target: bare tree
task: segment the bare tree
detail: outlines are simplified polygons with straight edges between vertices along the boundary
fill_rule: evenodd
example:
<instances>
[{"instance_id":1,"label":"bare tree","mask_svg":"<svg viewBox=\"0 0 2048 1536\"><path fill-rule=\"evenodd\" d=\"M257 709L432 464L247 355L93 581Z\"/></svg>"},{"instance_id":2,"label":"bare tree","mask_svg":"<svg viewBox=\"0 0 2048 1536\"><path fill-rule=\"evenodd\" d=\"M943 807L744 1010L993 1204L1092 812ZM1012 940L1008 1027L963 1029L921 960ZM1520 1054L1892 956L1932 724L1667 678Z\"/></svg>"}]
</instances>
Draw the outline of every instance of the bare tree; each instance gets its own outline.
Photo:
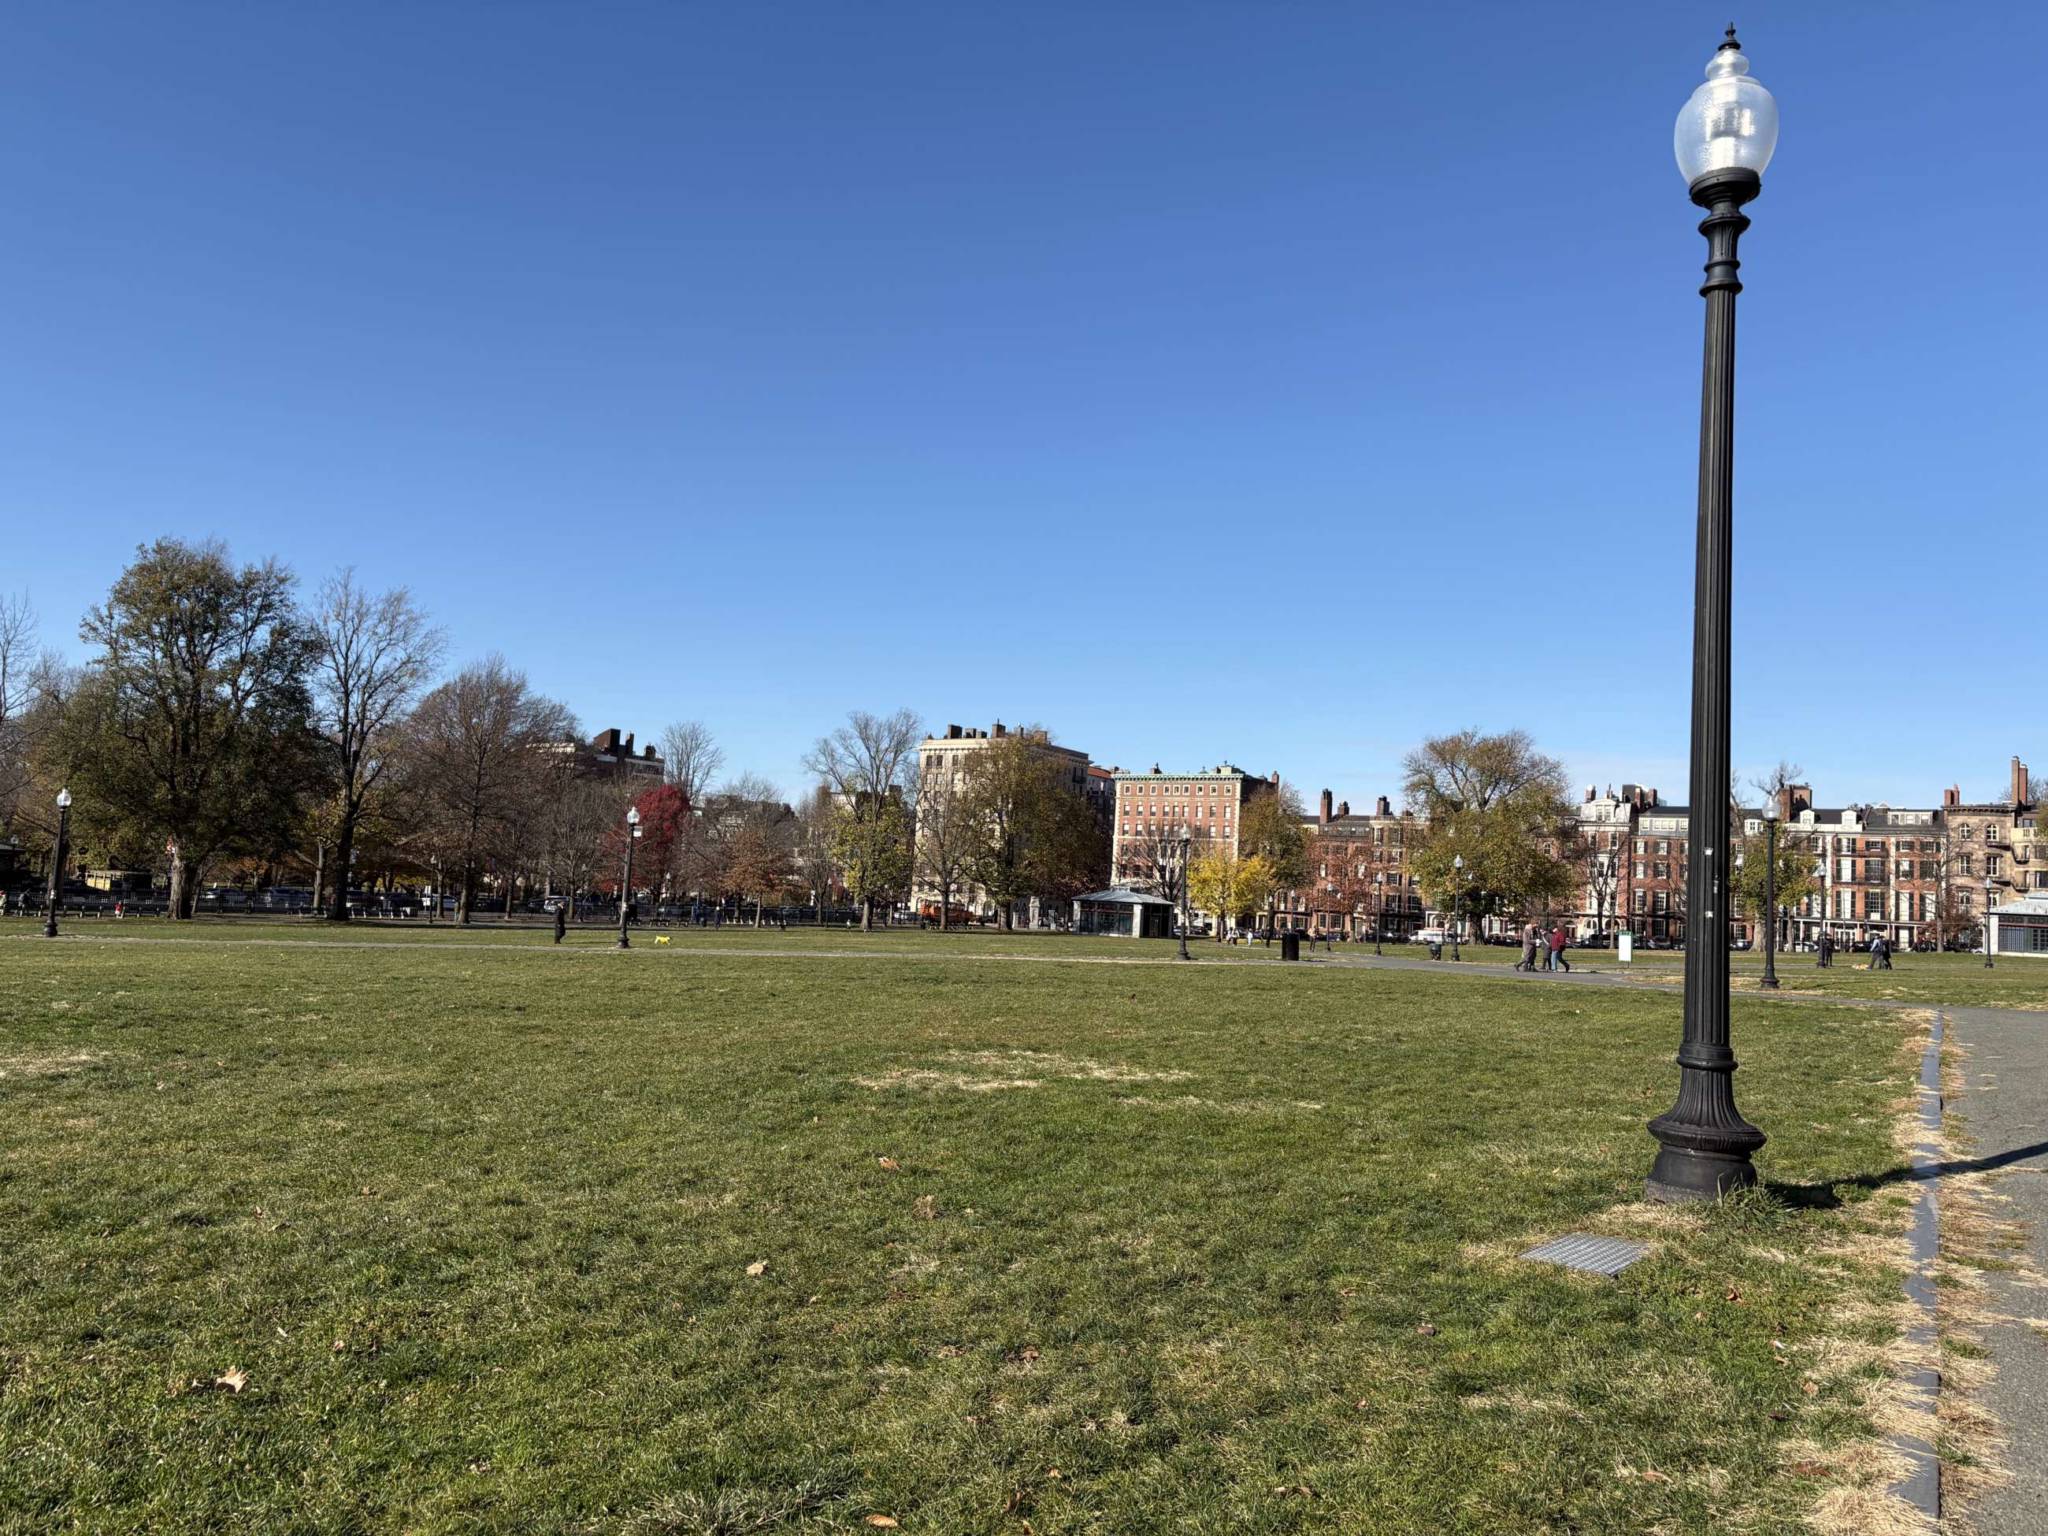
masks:
<instances>
[{"instance_id":1,"label":"bare tree","mask_svg":"<svg viewBox=\"0 0 2048 1536\"><path fill-rule=\"evenodd\" d=\"M835 809L830 790L819 784L799 809L793 851L795 874L812 896L822 926L828 898L840 874L834 854Z\"/></svg>"},{"instance_id":2,"label":"bare tree","mask_svg":"<svg viewBox=\"0 0 2048 1536\"><path fill-rule=\"evenodd\" d=\"M529 827L528 810L545 786L551 746L574 734L574 720L562 705L531 692L525 677L496 656L469 667L425 696L412 714L405 735L406 774L414 779L436 849L453 863L459 882L458 921L469 922L480 872L492 855L507 856L514 833Z\"/></svg>"},{"instance_id":3,"label":"bare tree","mask_svg":"<svg viewBox=\"0 0 2048 1536\"><path fill-rule=\"evenodd\" d=\"M37 624L35 613L24 595L0 598L0 838L10 834L17 804L28 785L31 769L31 736L29 725L32 707L42 688L41 680L44 669L36 656Z\"/></svg>"},{"instance_id":4,"label":"bare tree","mask_svg":"<svg viewBox=\"0 0 2048 1536\"><path fill-rule=\"evenodd\" d=\"M818 741L805 759L805 767L827 784L843 804L842 852L852 854L854 863L867 870L898 869L908 862L908 849L903 849L900 865L896 846L909 830L909 819L902 814L902 803L910 792L910 772L923 730L917 716L906 708L882 717L855 710L845 725ZM863 879L862 929L871 930L878 887Z\"/></svg>"},{"instance_id":5,"label":"bare tree","mask_svg":"<svg viewBox=\"0 0 2048 1536\"><path fill-rule=\"evenodd\" d=\"M374 596L356 584L352 569L345 569L321 587L311 619L320 646L313 670L314 723L335 789L334 848L339 872L327 917L346 922L349 912L346 876L364 807L383 776L397 728L429 679L443 649L443 636L430 626L402 587Z\"/></svg>"},{"instance_id":6,"label":"bare tree","mask_svg":"<svg viewBox=\"0 0 2048 1536\"><path fill-rule=\"evenodd\" d=\"M662 732L661 743L667 781L682 790L692 806L700 805L711 791L713 781L723 763L723 753L715 744L709 728L700 721L676 721Z\"/></svg>"},{"instance_id":7,"label":"bare tree","mask_svg":"<svg viewBox=\"0 0 2048 1536\"><path fill-rule=\"evenodd\" d=\"M721 886L740 900L753 900L755 928L761 927L764 902L783 893L793 878L798 815L791 807L779 800L775 787L757 776L741 775L712 798L719 808Z\"/></svg>"},{"instance_id":8,"label":"bare tree","mask_svg":"<svg viewBox=\"0 0 2048 1536\"><path fill-rule=\"evenodd\" d=\"M967 781L954 762L937 757L927 760L919 777L916 806L915 878L939 894L938 924L942 931L949 927L954 893L962 884L966 866L979 842L977 810Z\"/></svg>"}]
</instances>

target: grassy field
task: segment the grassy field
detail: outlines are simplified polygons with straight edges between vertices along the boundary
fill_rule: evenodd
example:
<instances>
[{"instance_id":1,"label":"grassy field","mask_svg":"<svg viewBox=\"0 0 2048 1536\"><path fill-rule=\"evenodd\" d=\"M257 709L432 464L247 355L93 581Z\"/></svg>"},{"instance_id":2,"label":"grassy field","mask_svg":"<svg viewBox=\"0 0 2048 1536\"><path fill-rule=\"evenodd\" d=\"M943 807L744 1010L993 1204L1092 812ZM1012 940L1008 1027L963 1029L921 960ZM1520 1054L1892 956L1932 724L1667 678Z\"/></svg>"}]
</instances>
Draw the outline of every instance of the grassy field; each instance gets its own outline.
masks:
<instances>
[{"instance_id":1,"label":"grassy field","mask_svg":"<svg viewBox=\"0 0 2048 1536\"><path fill-rule=\"evenodd\" d=\"M1767 1192L1702 1214L1638 1203L1652 1148L1642 1123L1674 1096L1677 1005L1667 994L1341 965L1058 964L1060 957L1167 959L1172 946L961 936L691 935L617 955L593 932L558 950L532 934L268 931L134 925L56 944L0 929L0 1531L717 1533L888 1529L936 1532L1793 1532L1816 1509L1851 1530L1880 1470L1866 1447L1897 1295L1894 1112L1912 1077L1914 1019L1887 1011L1737 1001L1742 1107L1768 1131ZM1640 1235L1654 1254L1611 1282L1515 1261L1522 1246L1571 1229Z\"/></svg>"}]
</instances>

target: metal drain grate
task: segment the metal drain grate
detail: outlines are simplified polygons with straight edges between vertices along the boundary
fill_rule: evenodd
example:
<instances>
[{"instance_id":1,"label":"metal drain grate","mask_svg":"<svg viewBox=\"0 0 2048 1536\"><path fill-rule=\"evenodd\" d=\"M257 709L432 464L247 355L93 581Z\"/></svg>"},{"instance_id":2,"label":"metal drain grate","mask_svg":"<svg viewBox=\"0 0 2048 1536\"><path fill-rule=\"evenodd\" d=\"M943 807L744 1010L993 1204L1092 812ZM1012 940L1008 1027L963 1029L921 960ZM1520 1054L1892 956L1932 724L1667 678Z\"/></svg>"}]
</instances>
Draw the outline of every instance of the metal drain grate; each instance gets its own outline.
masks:
<instances>
[{"instance_id":1,"label":"metal drain grate","mask_svg":"<svg viewBox=\"0 0 2048 1536\"><path fill-rule=\"evenodd\" d=\"M1553 1263L1569 1268L1612 1277L1647 1254L1648 1245L1624 1239L1573 1233L1534 1247L1520 1255L1522 1259Z\"/></svg>"}]
</instances>

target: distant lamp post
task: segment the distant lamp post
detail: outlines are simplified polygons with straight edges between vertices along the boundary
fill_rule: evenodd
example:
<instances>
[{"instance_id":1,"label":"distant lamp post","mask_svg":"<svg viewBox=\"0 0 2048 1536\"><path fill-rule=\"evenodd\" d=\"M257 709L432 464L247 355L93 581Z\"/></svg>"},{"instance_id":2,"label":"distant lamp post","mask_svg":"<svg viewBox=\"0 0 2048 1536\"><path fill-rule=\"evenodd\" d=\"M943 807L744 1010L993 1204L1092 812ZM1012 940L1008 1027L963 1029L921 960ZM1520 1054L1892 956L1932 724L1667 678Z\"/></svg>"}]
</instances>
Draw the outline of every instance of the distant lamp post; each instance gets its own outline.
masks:
<instances>
[{"instance_id":1,"label":"distant lamp post","mask_svg":"<svg viewBox=\"0 0 2048 1536\"><path fill-rule=\"evenodd\" d=\"M1188 944L1188 928L1190 919L1189 888L1192 837L1190 829L1184 825L1178 838L1178 879L1179 889L1178 956L1182 961L1191 959Z\"/></svg>"},{"instance_id":2,"label":"distant lamp post","mask_svg":"<svg viewBox=\"0 0 2048 1536\"><path fill-rule=\"evenodd\" d=\"M67 787L60 789L55 801L59 811L59 822L50 871L48 889L48 907L44 929L44 937L53 938L58 937L58 907L61 896L63 872L68 852L68 820L72 798Z\"/></svg>"},{"instance_id":3,"label":"distant lamp post","mask_svg":"<svg viewBox=\"0 0 2048 1536\"><path fill-rule=\"evenodd\" d=\"M632 887L634 845L640 834L640 814L636 806L628 808L626 815L628 834L626 838L619 901L619 934L617 947L623 950L630 947L628 927L629 909Z\"/></svg>"},{"instance_id":4,"label":"distant lamp post","mask_svg":"<svg viewBox=\"0 0 2048 1536\"><path fill-rule=\"evenodd\" d=\"M1985 969L1991 969L1991 881L1985 881ZM63 835L60 830L56 840L63 843ZM57 805L63 805L63 801L57 801Z\"/></svg>"},{"instance_id":5,"label":"distant lamp post","mask_svg":"<svg viewBox=\"0 0 2048 1536\"><path fill-rule=\"evenodd\" d=\"M1710 244L1702 295L1706 301L1695 574L1690 784L1692 858L1688 861L1683 1039L1677 1056L1682 1076L1675 1106L1648 1126L1661 1146L1646 1184L1650 1197L1668 1202L1709 1199L1756 1184L1752 1155L1767 1139L1736 1110L1731 1084L1737 1062L1730 1046L1727 869L1729 834L1733 416L1738 239L1750 224L1741 207L1757 196L1778 135L1778 112L1771 94L1752 78L1731 27L1674 127L1674 150L1692 201L1707 211L1699 228Z\"/></svg>"},{"instance_id":6,"label":"distant lamp post","mask_svg":"<svg viewBox=\"0 0 2048 1536\"><path fill-rule=\"evenodd\" d=\"M1461 854L1454 856L1454 893L1452 917L1453 962L1461 960L1459 945L1462 916L1463 887L1465 862Z\"/></svg>"},{"instance_id":7,"label":"distant lamp post","mask_svg":"<svg viewBox=\"0 0 2048 1536\"><path fill-rule=\"evenodd\" d=\"M1775 971L1775 957L1777 945L1777 917L1775 875L1779 806L1774 802L1766 805L1763 814L1767 839L1767 860L1763 914L1765 930L1765 962L1760 988L1770 990L1779 989L1780 984Z\"/></svg>"},{"instance_id":8,"label":"distant lamp post","mask_svg":"<svg viewBox=\"0 0 2048 1536\"><path fill-rule=\"evenodd\" d=\"M1383 956L1382 942L1385 926L1385 877L1382 871L1374 874L1375 896L1375 943L1374 952L1376 956Z\"/></svg>"}]
</instances>

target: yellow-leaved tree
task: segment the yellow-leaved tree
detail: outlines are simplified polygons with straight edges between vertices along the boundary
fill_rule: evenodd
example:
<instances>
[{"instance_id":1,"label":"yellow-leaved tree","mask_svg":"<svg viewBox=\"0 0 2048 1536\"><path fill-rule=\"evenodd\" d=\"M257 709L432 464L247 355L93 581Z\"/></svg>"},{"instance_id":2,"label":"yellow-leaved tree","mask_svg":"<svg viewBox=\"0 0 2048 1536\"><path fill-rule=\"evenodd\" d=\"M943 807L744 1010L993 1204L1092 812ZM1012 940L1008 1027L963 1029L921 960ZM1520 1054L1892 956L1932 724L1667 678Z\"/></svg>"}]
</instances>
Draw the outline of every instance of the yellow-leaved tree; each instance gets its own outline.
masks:
<instances>
[{"instance_id":1,"label":"yellow-leaved tree","mask_svg":"<svg viewBox=\"0 0 2048 1536\"><path fill-rule=\"evenodd\" d=\"M1217 918L1215 937L1221 943L1225 920L1236 921L1261 908L1269 900L1278 883L1273 863L1261 854L1240 858L1226 850L1217 850L1192 860L1189 872L1189 888L1191 903Z\"/></svg>"}]
</instances>

